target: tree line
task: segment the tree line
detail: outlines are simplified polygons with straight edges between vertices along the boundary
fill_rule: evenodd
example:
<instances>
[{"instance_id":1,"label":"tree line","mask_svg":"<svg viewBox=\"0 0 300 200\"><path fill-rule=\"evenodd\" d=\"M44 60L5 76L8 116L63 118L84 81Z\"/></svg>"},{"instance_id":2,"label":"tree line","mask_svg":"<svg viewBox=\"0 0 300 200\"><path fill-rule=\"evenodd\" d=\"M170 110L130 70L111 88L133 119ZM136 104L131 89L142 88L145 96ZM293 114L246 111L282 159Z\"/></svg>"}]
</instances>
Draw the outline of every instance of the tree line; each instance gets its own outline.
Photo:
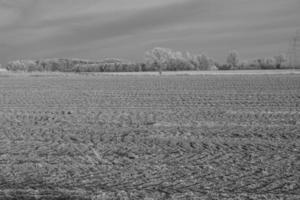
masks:
<instances>
[{"instance_id":1,"label":"tree line","mask_svg":"<svg viewBox=\"0 0 300 200\"><path fill-rule=\"evenodd\" d=\"M273 57L256 59L249 61L242 61L237 51L231 51L228 55L225 64L221 64L209 57L205 54L195 55L188 52L184 53L167 48L156 47L156 48L146 52L144 62L131 62L113 58L96 61L77 59L50 59L28 60L17 60L9 62L5 65L5 68L10 71L25 71L29 72L36 71L48 71L71 72L128 72L151 71L171 71L194 70L231 70L254 69L277 69L288 68L289 66L285 55L281 54Z\"/></svg>"}]
</instances>

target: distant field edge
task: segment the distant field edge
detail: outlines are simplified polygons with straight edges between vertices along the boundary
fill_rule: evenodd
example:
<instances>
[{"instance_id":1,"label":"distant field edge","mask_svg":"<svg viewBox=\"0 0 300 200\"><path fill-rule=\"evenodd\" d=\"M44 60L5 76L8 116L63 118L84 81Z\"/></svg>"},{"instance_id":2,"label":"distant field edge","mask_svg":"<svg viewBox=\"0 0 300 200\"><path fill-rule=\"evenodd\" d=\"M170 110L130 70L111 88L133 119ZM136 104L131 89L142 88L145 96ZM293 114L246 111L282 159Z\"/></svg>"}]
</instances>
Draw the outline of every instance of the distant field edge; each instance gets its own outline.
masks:
<instances>
[{"instance_id":1,"label":"distant field edge","mask_svg":"<svg viewBox=\"0 0 300 200\"><path fill-rule=\"evenodd\" d=\"M278 70L237 70L215 71L166 71L162 72L161 76L170 75L254 75L283 74L300 74L300 69L280 69ZM66 76L73 75L94 75L92 76L103 75L152 75L159 76L161 75L157 72L152 72L154 71L148 72L82 72L78 73L74 72L16 72L4 71L0 71L0 77L11 76L25 75L26 76L51 76L62 75Z\"/></svg>"},{"instance_id":2,"label":"distant field edge","mask_svg":"<svg viewBox=\"0 0 300 200\"><path fill-rule=\"evenodd\" d=\"M130 191L120 190L110 190L110 189L94 191L87 191L83 189L73 190L63 189L55 190L43 189L45 190L33 189L29 189L25 190L19 189L8 189L4 190L0 190L0 199L3 200L94 200L117 199L155 199L153 198L148 198L145 196L151 195L151 191L143 190L134 190ZM212 191L204 189L194 192L196 197L207 199L208 196L214 196L219 198L217 199L223 199L231 196L230 200L231 199L266 199L266 196L275 200L280 199L285 199L294 200L299 199L299 195L297 194L276 193L268 192L264 193L246 192L240 192L236 193L217 191ZM172 196L176 197L176 195L182 196L185 195L189 195L189 192L182 192L178 193L174 192ZM166 199L164 195L160 195L159 199Z\"/></svg>"}]
</instances>

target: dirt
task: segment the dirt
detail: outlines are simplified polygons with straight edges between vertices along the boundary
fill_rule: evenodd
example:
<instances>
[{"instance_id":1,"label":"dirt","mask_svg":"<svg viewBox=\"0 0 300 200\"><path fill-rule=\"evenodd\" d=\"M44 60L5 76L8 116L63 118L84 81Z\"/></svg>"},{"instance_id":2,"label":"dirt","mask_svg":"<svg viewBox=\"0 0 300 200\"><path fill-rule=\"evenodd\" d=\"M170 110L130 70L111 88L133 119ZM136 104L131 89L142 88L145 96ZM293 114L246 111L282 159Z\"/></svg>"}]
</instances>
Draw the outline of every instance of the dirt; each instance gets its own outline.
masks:
<instances>
[{"instance_id":1,"label":"dirt","mask_svg":"<svg viewBox=\"0 0 300 200\"><path fill-rule=\"evenodd\" d=\"M19 75L0 77L0 199L167 199L260 199L275 200L279 199L296 200L300 198L300 74L241 75L189 76L81 76L72 74L65 76L27 76Z\"/></svg>"}]
</instances>

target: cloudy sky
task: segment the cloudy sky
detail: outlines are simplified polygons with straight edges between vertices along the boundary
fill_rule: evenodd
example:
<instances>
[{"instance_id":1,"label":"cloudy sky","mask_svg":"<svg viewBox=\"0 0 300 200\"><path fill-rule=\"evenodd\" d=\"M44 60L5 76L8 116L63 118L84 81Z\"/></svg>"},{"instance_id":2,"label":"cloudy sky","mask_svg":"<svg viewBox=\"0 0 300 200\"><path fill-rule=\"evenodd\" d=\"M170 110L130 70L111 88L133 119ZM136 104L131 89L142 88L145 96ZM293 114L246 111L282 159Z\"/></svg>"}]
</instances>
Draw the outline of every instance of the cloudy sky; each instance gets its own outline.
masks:
<instances>
[{"instance_id":1,"label":"cloudy sky","mask_svg":"<svg viewBox=\"0 0 300 200\"><path fill-rule=\"evenodd\" d=\"M97 59L108 57L115 57L138 61L142 60L145 51L157 46L170 48L183 51L189 51L196 54L205 53L222 62L230 50L237 49L243 59L247 59L272 55L287 51L289 41L300 26L300 0L153 0L149 1L143 0L0 0L0 63L5 64L8 60L31 58L72 57L78 58Z\"/></svg>"}]
</instances>

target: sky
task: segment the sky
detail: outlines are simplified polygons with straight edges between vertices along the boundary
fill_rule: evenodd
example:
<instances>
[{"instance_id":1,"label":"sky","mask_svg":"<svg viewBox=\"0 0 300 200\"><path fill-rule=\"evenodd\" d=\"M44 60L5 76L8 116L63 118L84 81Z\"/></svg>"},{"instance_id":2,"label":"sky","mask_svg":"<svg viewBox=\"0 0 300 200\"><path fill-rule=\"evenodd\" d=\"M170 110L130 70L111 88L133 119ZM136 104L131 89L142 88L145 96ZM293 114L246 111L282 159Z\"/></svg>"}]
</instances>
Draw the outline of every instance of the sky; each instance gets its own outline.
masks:
<instances>
[{"instance_id":1,"label":"sky","mask_svg":"<svg viewBox=\"0 0 300 200\"><path fill-rule=\"evenodd\" d=\"M80 58L87 59L120 58L135 61L143 61L145 51L158 47L164 47L185 52L188 51L194 54L200 54L204 53L218 61L223 62L231 50L238 50L241 59L251 59L276 55L287 52L289 41L300 27L300 0L153 0L149 1L145 0L0 0L0 63L4 64L11 60L22 59L55 58Z\"/></svg>"}]
</instances>

